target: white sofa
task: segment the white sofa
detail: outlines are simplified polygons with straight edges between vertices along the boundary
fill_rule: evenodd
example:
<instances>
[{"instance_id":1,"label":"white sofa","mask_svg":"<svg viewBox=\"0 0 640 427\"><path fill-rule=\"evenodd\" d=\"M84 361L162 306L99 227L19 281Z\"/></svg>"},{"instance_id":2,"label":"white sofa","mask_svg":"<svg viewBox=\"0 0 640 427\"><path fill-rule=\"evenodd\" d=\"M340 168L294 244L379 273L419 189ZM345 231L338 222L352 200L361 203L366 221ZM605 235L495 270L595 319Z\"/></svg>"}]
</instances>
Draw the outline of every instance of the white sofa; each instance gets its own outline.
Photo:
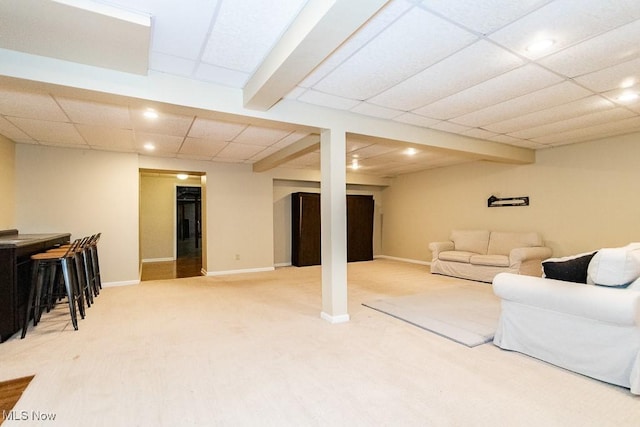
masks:
<instances>
[{"instance_id":1,"label":"white sofa","mask_svg":"<svg viewBox=\"0 0 640 427\"><path fill-rule=\"evenodd\" d=\"M446 275L484 282L491 282L497 273L503 272L541 276L541 261L551 256L552 252L550 248L544 246L541 236L534 232L507 232L483 230L453 230L450 235L450 241L440 242L431 242L428 247L432 252L431 273Z\"/></svg>"},{"instance_id":2,"label":"white sofa","mask_svg":"<svg viewBox=\"0 0 640 427\"><path fill-rule=\"evenodd\" d=\"M634 247L600 249L588 263L587 282L596 284L578 283L562 280L517 275L508 273L497 274L493 282L493 291L501 300L501 314L493 343L501 348L520 352L572 371L606 382L629 388L633 394L640 394L640 277L640 244ZM569 274L575 274L575 268L568 268ZM565 259L557 262L570 262Z\"/></svg>"}]
</instances>

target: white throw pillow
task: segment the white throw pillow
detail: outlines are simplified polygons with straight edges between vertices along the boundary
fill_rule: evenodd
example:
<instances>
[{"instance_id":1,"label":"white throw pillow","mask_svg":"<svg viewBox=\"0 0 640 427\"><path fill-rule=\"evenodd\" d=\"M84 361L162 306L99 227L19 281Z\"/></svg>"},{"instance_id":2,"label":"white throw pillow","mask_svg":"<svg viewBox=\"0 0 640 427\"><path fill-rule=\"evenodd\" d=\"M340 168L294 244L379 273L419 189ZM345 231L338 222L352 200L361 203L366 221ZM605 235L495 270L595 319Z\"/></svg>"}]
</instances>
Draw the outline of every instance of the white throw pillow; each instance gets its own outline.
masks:
<instances>
[{"instance_id":1,"label":"white throw pillow","mask_svg":"<svg viewBox=\"0 0 640 427\"><path fill-rule=\"evenodd\" d=\"M640 277L640 243L634 243L620 248L603 248L598 251L589 264L588 271L588 281L598 285L609 286L616 286L627 285Z\"/></svg>"}]
</instances>

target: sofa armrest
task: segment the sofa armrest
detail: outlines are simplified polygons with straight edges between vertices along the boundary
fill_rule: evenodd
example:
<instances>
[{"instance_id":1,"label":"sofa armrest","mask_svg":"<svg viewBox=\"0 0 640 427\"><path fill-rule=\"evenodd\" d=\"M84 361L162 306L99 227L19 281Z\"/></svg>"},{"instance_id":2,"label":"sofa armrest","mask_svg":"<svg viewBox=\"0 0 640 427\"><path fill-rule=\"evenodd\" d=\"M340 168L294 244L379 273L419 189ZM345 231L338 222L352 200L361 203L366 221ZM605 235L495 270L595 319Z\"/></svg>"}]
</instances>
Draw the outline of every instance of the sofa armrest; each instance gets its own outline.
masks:
<instances>
[{"instance_id":1,"label":"sofa armrest","mask_svg":"<svg viewBox=\"0 0 640 427\"><path fill-rule=\"evenodd\" d=\"M500 273L493 279L493 291L500 298L520 304L577 316L603 322L612 323L621 325L640 326L640 291L574 283L557 280L507 273Z\"/></svg>"},{"instance_id":2,"label":"sofa armrest","mask_svg":"<svg viewBox=\"0 0 640 427\"><path fill-rule=\"evenodd\" d=\"M446 241L442 242L433 242L429 243L429 248L432 252L432 260L437 260L440 252L447 251L452 251L455 247L453 241Z\"/></svg>"},{"instance_id":3,"label":"sofa armrest","mask_svg":"<svg viewBox=\"0 0 640 427\"><path fill-rule=\"evenodd\" d=\"M552 256L552 249L547 247L523 247L521 248L515 248L511 250L509 255L510 265L514 265L517 263L521 263L528 260L543 260Z\"/></svg>"}]
</instances>

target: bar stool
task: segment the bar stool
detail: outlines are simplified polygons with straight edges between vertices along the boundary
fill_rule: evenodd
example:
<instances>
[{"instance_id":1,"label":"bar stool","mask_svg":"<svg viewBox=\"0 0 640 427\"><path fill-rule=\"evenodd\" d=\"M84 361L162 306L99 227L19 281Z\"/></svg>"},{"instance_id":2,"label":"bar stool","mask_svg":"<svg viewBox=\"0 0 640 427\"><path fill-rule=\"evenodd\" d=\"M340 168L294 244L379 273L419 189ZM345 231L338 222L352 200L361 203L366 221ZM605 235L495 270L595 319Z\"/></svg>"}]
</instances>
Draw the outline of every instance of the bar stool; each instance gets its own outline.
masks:
<instances>
[{"instance_id":1,"label":"bar stool","mask_svg":"<svg viewBox=\"0 0 640 427\"><path fill-rule=\"evenodd\" d=\"M33 323L35 327L40 320L42 307L51 308L50 298L55 291L56 280L58 276L58 265L62 274L62 280L66 297L67 297L72 324L75 330L78 330L77 315L78 310L83 319L85 315L83 293L79 287L77 278L76 257L76 251L82 240L77 239L64 250L38 253L31 256L32 263L32 279L21 338L26 336L31 313L33 310ZM45 278L49 282L46 293L42 294Z\"/></svg>"},{"instance_id":2,"label":"bar stool","mask_svg":"<svg viewBox=\"0 0 640 427\"><path fill-rule=\"evenodd\" d=\"M87 307L91 306L93 302L93 293L90 287L90 279L91 273L89 269L89 243L92 237L86 236L76 245L73 251L73 255L75 266L75 276L80 290L83 294L83 303L86 303ZM69 249L69 245L64 245L60 247L48 250L47 253L63 255L65 251ZM50 282L49 296L51 296L51 286L54 284Z\"/></svg>"},{"instance_id":3,"label":"bar stool","mask_svg":"<svg viewBox=\"0 0 640 427\"><path fill-rule=\"evenodd\" d=\"M92 269L92 278L91 282L94 294L94 296L98 296L102 287L101 282L100 269L98 255L98 248L97 246L101 236L101 233L98 233L93 236L89 245L89 249L90 261Z\"/></svg>"}]
</instances>

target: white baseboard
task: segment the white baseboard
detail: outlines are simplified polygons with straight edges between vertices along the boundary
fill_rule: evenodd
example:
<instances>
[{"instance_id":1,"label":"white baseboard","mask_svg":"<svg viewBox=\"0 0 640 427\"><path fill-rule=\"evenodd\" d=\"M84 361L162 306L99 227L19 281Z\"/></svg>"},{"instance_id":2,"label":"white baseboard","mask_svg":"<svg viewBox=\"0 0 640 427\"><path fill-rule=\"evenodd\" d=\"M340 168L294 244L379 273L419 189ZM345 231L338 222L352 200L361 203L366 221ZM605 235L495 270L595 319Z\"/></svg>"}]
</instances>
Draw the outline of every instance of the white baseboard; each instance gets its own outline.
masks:
<instances>
[{"instance_id":1,"label":"white baseboard","mask_svg":"<svg viewBox=\"0 0 640 427\"><path fill-rule=\"evenodd\" d=\"M142 263L155 262L162 262L175 261L176 259L172 257L169 257L165 258L160 258L146 259L142 259Z\"/></svg>"},{"instance_id":2,"label":"white baseboard","mask_svg":"<svg viewBox=\"0 0 640 427\"><path fill-rule=\"evenodd\" d=\"M102 283L102 287L117 287L121 286L138 285L140 282L140 280L132 280L128 281L110 282L106 282Z\"/></svg>"},{"instance_id":3,"label":"white baseboard","mask_svg":"<svg viewBox=\"0 0 640 427\"><path fill-rule=\"evenodd\" d=\"M431 264L430 262L426 261L418 260L403 258L395 257L384 255L377 255L373 257L375 258L379 258L392 260L411 263L430 266Z\"/></svg>"},{"instance_id":4,"label":"white baseboard","mask_svg":"<svg viewBox=\"0 0 640 427\"><path fill-rule=\"evenodd\" d=\"M236 270L216 271L206 272L206 276L217 276L249 273L273 271L276 269L273 267L266 267L262 268L242 269Z\"/></svg>"},{"instance_id":5,"label":"white baseboard","mask_svg":"<svg viewBox=\"0 0 640 427\"><path fill-rule=\"evenodd\" d=\"M274 264L274 267L278 268L281 267L288 267L292 266L292 263L290 262L287 262L283 263L278 263Z\"/></svg>"},{"instance_id":6,"label":"white baseboard","mask_svg":"<svg viewBox=\"0 0 640 427\"><path fill-rule=\"evenodd\" d=\"M320 312L320 317L330 323L335 324L349 322L350 318L349 314L346 314L335 316L330 315L324 312Z\"/></svg>"}]
</instances>

